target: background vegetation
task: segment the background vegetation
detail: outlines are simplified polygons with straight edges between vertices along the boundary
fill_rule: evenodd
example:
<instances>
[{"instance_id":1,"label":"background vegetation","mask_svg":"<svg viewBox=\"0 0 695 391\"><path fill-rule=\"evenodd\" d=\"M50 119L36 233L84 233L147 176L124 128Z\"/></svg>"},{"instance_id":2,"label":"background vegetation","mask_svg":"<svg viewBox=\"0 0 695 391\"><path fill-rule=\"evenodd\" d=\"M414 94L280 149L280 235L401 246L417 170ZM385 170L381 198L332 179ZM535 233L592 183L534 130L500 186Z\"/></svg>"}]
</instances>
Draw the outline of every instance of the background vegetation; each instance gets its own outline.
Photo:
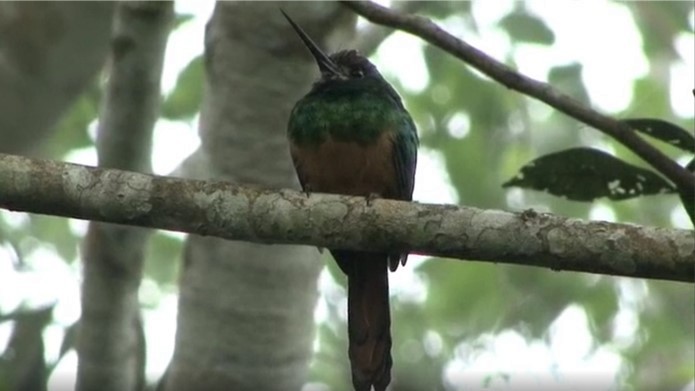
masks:
<instances>
[{"instance_id":1,"label":"background vegetation","mask_svg":"<svg viewBox=\"0 0 695 391\"><path fill-rule=\"evenodd\" d=\"M431 262L415 258L393 285L394 390L455 389L523 389L533 384L565 386L592 378L605 389L636 390L692 390L695 374L695 292L691 284L618 278L485 263L454 264L440 260ZM584 219L602 219L664 227L691 227L676 195L654 196L618 202L577 203L538 192L501 188L501 184L516 174L520 167L537 156L576 146L594 146L640 166L643 162L604 135L490 80L437 49L398 33L387 36L372 58L403 97L417 123L428 172L440 176L439 200L485 208L521 211L526 208ZM628 19L627 27L638 35L644 62L625 72L636 75L627 86L610 86L611 80L597 78L595 65L588 78L585 64L572 61L546 63L558 43L556 27L524 2L511 3L492 21L478 2L416 2L406 7L432 18L448 30L522 71L542 69L531 76L546 80L563 91L618 118L649 117L664 119L693 130L692 81L679 81L678 66L693 63L693 4L689 2L645 2L611 3L610 7ZM0 211L0 390L4 389L3 372L18 349L38 349L40 362L29 367L47 376L70 353L78 285L78 245L86 228L83 223L65 219ZM345 348L345 280L326 254L327 271L321 274L316 355L307 389L343 390L349 373ZM173 321L171 305L176 289L182 239L177 235L157 232L150 241L141 293L150 355L165 355L152 325L163 316ZM86 155L95 147L93 130L103 86L96 80L80 97L39 152L44 157L64 160ZM203 61L196 56L182 70L172 91L166 91L159 127L186 126L193 135L201 97ZM406 75L420 60L406 57L412 53L425 64L420 85ZM606 102L596 92L623 87L616 102ZM580 40L587 30L576 30L581 52L591 51L596 41ZM687 163L680 150L658 143L668 155ZM673 108L684 94L690 97L690 112ZM602 53L597 61L609 67L617 53ZM563 361L563 347L572 350L578 362ZM192 20L182 13L175 28L183 28ZM360 29L356 42L365 42L360 34L375 34L369 29ZM154 366L149 380L154 382L161 367ZM420 189L419 193L433 197L431 189ZM592 30L592 21L584 20L582 26ZM630 36L620 30L603 33ZM394 58L403 44L402 57Z\"/></svg>"}]
</instances>

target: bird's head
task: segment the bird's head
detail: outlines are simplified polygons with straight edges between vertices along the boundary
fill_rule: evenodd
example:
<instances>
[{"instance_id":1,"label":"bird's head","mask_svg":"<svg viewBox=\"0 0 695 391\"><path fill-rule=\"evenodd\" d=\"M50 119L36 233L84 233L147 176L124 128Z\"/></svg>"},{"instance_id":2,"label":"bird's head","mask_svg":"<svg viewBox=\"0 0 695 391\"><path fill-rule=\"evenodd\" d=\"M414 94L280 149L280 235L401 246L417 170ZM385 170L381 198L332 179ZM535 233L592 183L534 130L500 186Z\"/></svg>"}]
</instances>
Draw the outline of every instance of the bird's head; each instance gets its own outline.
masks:
<instances>
[{"instance_id":1,"label":"bird's head","mask_svg":"<svg viewBox=\"0 0 695 391\"><path fill-rule=\"evenodd\" d=\"M311 53L315 60L321 73L321 78L320 82L329 81L343 81L359 79L366 77L381 77L375 66L365 57L355 50L343 50L330 55L325 54L313 41L285 12L280 10Z\"/></svg>"}]
</instances>

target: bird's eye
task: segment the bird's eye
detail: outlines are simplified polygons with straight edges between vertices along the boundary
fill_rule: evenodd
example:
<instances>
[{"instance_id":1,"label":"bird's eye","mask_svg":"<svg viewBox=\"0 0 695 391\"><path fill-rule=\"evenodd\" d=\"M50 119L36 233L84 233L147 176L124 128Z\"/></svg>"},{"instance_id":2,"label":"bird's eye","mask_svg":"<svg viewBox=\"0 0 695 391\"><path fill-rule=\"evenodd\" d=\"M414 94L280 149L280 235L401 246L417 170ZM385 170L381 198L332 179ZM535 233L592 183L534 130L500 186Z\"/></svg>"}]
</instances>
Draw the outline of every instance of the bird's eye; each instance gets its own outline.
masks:
<instances>
[{"instance_id":1,"label":"bird's eye","mask_svg":"<svg viewBox=\"0 0 695 391\"><path fill-rule=\"evenodd\" d=\"M357 68L350 70L350 76L356 78L360 78L364 76L362 69Z\"/></svg>"}]
</instances>

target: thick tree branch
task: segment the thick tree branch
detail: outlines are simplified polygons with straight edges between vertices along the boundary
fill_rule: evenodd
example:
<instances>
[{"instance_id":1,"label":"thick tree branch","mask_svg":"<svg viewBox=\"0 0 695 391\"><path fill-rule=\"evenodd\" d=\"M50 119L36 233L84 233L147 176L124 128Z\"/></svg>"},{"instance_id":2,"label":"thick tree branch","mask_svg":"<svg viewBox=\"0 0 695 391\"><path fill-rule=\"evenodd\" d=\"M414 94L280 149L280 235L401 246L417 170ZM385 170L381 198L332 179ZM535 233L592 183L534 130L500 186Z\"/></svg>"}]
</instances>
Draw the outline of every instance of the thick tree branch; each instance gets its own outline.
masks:
<instances>
[{"instance_id":1,"label":"thick tree branch","mask_svg":"<svg viewBox=\"0 0 695 391\"><path fill-rule=\"evenodd\" d=\"M626 125L614 119L582 105L570 97L558 91L548 84L527 77L515 71L509 67L443 30L430 20L421 16L404 14L367 1L343 1L342 3L358 14L375 23L406 31L455 56L507 87L519 91L542 101L571 117L589 125L614 138L631 150L676 184L681 189L695 189L695 176L648 143Z\"/></svg>"},{"instance_id":2,"label":"thick tree branch","mask_svg":"<svg viewBox=\"0 0 695 391\"><path fill-rule=\"evenodd\" d=\"M409 250L415 253L471 260L481 260L603 274L693 282L695 278L695 236L693 231L586 221L530 212L518 214L449 205L431 205L378 199L368 206L363 198L313 193L309 198L303 193L287 190L277 192L219 182L187 180L96 168L8 155L0 155L0 207L13 210L172 230L253 242L308 244L324 247L378 251Z\"/></svg>"}]
</instances>

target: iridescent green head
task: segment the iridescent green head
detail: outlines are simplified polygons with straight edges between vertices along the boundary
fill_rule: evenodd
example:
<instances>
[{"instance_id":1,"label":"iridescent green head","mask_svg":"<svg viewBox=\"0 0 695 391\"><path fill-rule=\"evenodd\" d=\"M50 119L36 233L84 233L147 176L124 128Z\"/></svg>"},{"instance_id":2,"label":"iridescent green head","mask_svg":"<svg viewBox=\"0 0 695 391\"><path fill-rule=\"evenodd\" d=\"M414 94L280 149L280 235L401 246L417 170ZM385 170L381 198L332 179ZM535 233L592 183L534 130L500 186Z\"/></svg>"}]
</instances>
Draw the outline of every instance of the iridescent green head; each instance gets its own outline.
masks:
<instances>
[{"instance_id":1,"label":"iridescent green head","mask_svg":"<svg viewBox=\"0 0 695 391\"><path fill-rule=\"evenodd\" d=\"M285 12L281 10L283 14L314 58L321 73L321 78L317 84L334 81L346 81L360 79L367 77L377 78L383 80L375 66L365 57L355 50L343 50L330 55L325 54L303 30Z\"/></svg>"},{"instance_id":2,"label":"iridescent green head","mask_svg":"<svg viewBox=\"0 0 695 391\"><path fill-rule=\"evenodd\" d=\"M329 55L325 54L303 30L284 11L283 14L314 58L322 75L307 94L297 102L291 114L288 126L288 134L292 142L299 144L308 143L318 145L329 136L336 140L353 141L365 144L376 140L385 132L414 126L397 93L383 77L369 60L355 50L345 50Z\"/></svg>"}]
</instances>

